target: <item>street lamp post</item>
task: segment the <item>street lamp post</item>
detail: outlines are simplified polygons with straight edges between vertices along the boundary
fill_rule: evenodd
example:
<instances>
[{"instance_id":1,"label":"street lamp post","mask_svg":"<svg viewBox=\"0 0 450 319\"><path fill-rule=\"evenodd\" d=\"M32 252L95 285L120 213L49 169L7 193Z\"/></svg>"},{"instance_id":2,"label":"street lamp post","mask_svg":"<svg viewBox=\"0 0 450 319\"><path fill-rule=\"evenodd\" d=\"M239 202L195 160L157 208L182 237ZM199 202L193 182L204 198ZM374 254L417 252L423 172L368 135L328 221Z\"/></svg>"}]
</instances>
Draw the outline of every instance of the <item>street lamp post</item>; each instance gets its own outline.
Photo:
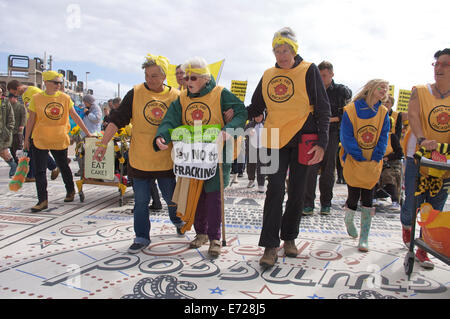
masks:
<instances>
[{"instance_id":1,"label":"street lamp post","mask_svg":"<svg viewBox=\"0 0 450 319\"><path fill-rule=\"evenodd\" d=\"M88 92L88 74L90 74L90 72L86 72L86 95Z\"/></svg>"}]
</instances>

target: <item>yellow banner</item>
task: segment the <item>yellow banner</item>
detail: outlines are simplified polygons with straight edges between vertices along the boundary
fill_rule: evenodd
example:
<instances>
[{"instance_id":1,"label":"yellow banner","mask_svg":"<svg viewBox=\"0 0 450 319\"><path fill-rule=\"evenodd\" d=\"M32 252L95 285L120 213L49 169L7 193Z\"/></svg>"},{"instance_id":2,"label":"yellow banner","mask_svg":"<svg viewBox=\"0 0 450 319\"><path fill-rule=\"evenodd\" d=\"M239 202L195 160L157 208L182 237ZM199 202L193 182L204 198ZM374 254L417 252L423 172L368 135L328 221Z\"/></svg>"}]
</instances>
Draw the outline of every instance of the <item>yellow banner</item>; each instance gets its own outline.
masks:
<instances>
[{"instance_id":1,"label":"yellow banner","mask_svg":"<svg viewBox=\"0 0 450 319\"><path fill-rule=\"evenodd\" d=\"M216 84L218 84L225 59L220 61L207 65L216 82ZM166 77L167 81L167 85L171 86L172 87L179 88L179 85L176 80L176 74L175 76L176 69L176 65L169 64L169 68L168 73Z\"/></svg>"},{"instance_id":2,"label":"yellow banner","mask_svg":"<svg viewBox=\"0 0 450 319\"><path fill-rule=\"evenodd\" d=\"M243 102L244 102L246 94L247 82L248 81L242 81L232 80L231 83L231 89L230 91L235 95Z\"/></svg>"},{"instance_id":3,"label":"yellow banner","mask_svg":"<svg viewBox=\"0 0 450 319\"><path fill-rule=\"evenodd\" d=\"M411 94L411 90L406 90L400 89L399 92L399 97L398 99L396 111L399 112L407 112L408 110L408 105L410 98Z\"/></svg>"}]
</instances>

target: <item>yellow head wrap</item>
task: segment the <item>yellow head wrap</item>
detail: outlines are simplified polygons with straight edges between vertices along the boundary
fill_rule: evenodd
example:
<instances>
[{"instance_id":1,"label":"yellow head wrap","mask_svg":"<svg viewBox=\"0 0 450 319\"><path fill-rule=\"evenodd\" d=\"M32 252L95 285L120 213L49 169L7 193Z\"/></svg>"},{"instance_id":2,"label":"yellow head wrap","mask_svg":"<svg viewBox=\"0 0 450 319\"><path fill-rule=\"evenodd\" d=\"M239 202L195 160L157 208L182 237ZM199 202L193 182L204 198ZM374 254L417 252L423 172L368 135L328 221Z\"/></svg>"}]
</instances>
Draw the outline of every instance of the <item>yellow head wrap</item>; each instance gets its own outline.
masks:
<instances>
[{"instance_id":1,"label":"yellow head wrap","mask_svg":"<svg viewBox=\"0 0 450 319\"><path fill-rule=\"evenodd\" d=\"M208 67L202 68L192 68L191 64L190 64L186 67L185 71L186 75L194 73L201 75L209 75L211 74L209 69Z\"/></svg>"},{"instance_id":2,"label":"yellow head wrap","mask_svg":"<svg viewBox=\"0 0 450 319\"><path fill-rule=\"evenodd\" d=\"M274 39L272 43L272 46L274 50L277 44L278 45L287 44L291 46L296 54L297 54L298 50L298 43L288 38L281 36L281 35L279 32L276 37Z\"/></svg>"},{"instance_id":3,"label":"yellow head wrap","mask_svg":"<svg viewBox=\"0 0 450 319\"><path fill-rule=\"evenodd\" d=\"M149 61L154 61L156 65L160 66L165 74L166 75L168 74L169 66L169 59L163 56L158 56L151 54L147 54L146 58L148 62Z\"/></svg>"},{"instance_id":4,"label":"yellow head wrap","mask_svg":"<svg viewBox=\"0 0 450 319\"><path fill-rule=\"evenodd\" d=\"M50 81L54 80L58 78L60 78L61 82L63 81L63 74L59 73L55 71L46 71L42 73L44 82L45 81Z\"/></svg>"}]
</instances>

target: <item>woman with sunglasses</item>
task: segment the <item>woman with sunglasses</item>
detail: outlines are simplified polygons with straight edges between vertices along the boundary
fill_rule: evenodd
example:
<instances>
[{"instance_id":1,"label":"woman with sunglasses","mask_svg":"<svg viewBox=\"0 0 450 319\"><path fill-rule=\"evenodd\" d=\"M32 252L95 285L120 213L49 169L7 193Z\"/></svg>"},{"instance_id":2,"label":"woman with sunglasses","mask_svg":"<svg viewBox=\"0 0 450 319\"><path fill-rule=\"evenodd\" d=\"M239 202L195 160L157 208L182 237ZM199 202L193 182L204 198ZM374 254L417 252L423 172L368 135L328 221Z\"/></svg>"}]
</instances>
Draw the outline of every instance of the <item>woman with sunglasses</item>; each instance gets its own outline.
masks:
<instances>
[{"instance_id":1,"label":"woman with sunglasses","mask_svg":"<svg viewBox=\"0 0 450 319\"><path fill-rule=\"evenodd\" d=\"M50 151L55 159L57 165L60 169L67 193L64 202L73 202L75 194L75 187L72 172L68 164L68 147L70 144L69 132L70 128L69 115L76 122L88 137L92 136L73 107L74 103L68 95L60 91L60 87L63 83L63 75L53 71L44 71L43 76L45 87L45 91L33 95L29 104L29 117L26 126L26 131L24 145L24 150L30 150L30 138L33 145L32 149L38 199L38 204L30 209L34 212L38 212L48 208L47 180L46 175L48 152Z\"/></svg>"},{"instance_id":2,"label":"woman with sunglasses","mask_svg":"<svg viewBox=\"0 0 450 319\"><path fill-rule=\"evenodd\" d=\"M129 152L128 175L132 178L135 204L133 210L135 239L127 251L131 254L135 254L146 248L151 242L150 235L149 204L153 186L156 179L163 197L168 206L169 217L176 230L178 235L183 235L181 228L184 223L176 214L176 204L172 202L172 198L176 183L170 149L158 153L153 150L152 143L159 125L165 116L171 103L179 97L180 91L164 84L169 67L169 60L165 57L148 54L142 66L145 76L145 82L134 86L125 96L117 109L110 110L109 122L101 142L94 154L94 159L101 161L105 154L107 145L117 131L131 123L133 127Z\"/></svg>"},{"instance_id":3,"label":"woman with sunglasses","mask_svg":"<svg viewBox=\"0 0 450 319\"><path fill-rule=\"evenodd\" d=\"M156 134L155 149L164 150L168 148L171 141L169 130L182 125L194 126L194 121L201 121L202 125L220 124L222 128L222 137L225 137L225 129L232 129L243 128L247 118L247 114L244 104L233 94L222 86L217 86L215 81L208 68L206 62L203 58L195 57L186 61L181 67L185 74L185 84L187 89L183 91L178 99L172 103ZM197 234L195 239L190 244L190 248L198 248L210 240L209 255L214 258L220 255L221 246L220 241L221 211L221 193L219 169L216 170L215 176L204 182L195 213L194 227ZM228 185L231 163L223 162L223 173L224 187ZM233 108L234 117L227 124L222 113ZM225 160L226 147L223 152Z\"/></svg>"},{"instance_id":4,"label":"woman with sunglasses","mask_svg":"<svg viewBox=\"0 0 450 319\"><path fill-rule=\"evenodd\" d=\"M272 159L270 165L275 172L268 174L268 182L263 214L263 225L258 245L265 248L264 254L258 263L264 268L270 268L277 262L280 239L284 241L284 252L286 256L295 258L298 254L295 242L299 232L299 227L308 172L310 166L321 161L328 142L328 135L330 111L330 104L317 66L304 60L298 53L298 45L295 34L290 28L286 27L276 32L272 40L272 46L276 61L276 66L266 70L253 95L251 105L247 108L249 119L267 112L262 139L262 146L266 148ZM289 168L288 200L283 214L283 204L285 193L285 183ZM315 137L315 141L311 142L311 137ZM278 153L278 161L275 160Z\"/></svg>"}]
</instances>

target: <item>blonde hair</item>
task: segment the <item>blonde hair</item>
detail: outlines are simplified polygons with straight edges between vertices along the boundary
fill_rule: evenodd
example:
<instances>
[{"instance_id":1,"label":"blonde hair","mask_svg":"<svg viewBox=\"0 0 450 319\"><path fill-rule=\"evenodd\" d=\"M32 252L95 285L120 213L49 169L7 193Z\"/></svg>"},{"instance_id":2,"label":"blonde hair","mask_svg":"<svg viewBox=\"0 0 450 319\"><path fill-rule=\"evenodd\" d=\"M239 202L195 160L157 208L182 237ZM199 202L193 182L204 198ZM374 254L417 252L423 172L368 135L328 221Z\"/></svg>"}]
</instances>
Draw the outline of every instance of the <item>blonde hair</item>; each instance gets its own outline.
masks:
<instances>
[{"instance_id":1,"label":"blonde hair","mask_svg":"<svg viewBox=\"0 0 450 319\"><path fill-rule=\"evenodd\" d=\"M373 95L376 89L382 84L390 85L389 84L389 82L385 80L381 79L373 79L366 83L364 87L355 95L352 101L354 102L360 99L364 99L367 102ZM386 94L382 101L383 102L387 101L388 94Z\"/></svg>"}]
</instances>

